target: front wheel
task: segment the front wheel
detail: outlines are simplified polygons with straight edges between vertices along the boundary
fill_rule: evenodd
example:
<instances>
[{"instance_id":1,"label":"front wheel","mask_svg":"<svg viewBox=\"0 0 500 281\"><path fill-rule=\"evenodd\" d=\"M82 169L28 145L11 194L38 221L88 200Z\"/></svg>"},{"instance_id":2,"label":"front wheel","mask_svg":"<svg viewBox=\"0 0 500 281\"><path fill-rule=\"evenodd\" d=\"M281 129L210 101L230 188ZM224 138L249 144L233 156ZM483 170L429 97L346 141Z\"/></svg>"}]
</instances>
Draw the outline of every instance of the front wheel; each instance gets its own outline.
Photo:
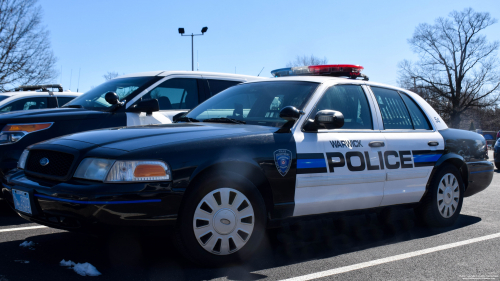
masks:
<instances>
[{"instance_id":1,"label":"front wheel","mask_svg":"<svg viewBox=\"0 0 500 281\"><path fill-rule=\"evenodd\" d=\"M500 162L494 162L495 166L499 171L500 169Z\"/></svg>"},{"instance_id":2,"label":"front wheel","mask_svg":"<svg viewBox=\"0 0 500 281\"><path fill-rule=\"evenodd\" d=\"M446 165L439 170L433 177L427 193L415 211L416 216L429 226L438 227L449 226L455 223L461 210L463 202L463 196L465 189L459 170L454 165Z\"/></svg>"},{"instance_id":3,"label":"front wheel","mask_svg":"<svg viewBox=\"0 0 500 281\"><path fill-rule=\"evenodd\" d=\"M180 251L191 260L201 265L218 266L236 262L248 258L258 246L265 233L266 218L264 201L258 190L250 181L237 175L230 174L213 178L207 178L198 182L189 193L179 215L179 220L176 231L177 244Z\"/></svg>"}]
</instances>

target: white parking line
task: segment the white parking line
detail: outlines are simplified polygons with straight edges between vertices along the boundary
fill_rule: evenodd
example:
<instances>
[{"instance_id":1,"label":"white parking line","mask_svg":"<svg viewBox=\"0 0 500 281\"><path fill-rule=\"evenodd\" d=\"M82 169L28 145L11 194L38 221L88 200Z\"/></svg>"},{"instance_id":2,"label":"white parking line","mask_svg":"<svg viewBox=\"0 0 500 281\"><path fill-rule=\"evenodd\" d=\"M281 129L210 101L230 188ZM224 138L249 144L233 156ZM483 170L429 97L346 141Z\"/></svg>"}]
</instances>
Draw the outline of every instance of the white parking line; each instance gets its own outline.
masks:
<instances>
[{"instance_id":1,"label":"white parking line","mask_svg":"<svg viewBox=\"0 0 500 281\"><path fill-rule=\"evenodd\" d=\"M496 238L500 238L500 232L495 234L489 235L467 240L435 247L417 251L411 252L390 257L384 258L362 263L352 265L324 271L310 274L287 279L281 281L302 281L316 279L330 276L348 272L369 267L391 262L410 258L431 253L461 246L474 243L492 239Z\"/></svg>"},{"instance_id":2,"label":"white parking line","mask_svg":"<svg viewBox=\"0 0 500 281\"><path fill-rule=\"evenodd\" d=\"M46 228L48 227L44 226L38 225L40 226L23 227L16 228L0 229L0 233L3 232L8 232L17 231L28 230L35 229Z\"/></svg>"}]
</instances>

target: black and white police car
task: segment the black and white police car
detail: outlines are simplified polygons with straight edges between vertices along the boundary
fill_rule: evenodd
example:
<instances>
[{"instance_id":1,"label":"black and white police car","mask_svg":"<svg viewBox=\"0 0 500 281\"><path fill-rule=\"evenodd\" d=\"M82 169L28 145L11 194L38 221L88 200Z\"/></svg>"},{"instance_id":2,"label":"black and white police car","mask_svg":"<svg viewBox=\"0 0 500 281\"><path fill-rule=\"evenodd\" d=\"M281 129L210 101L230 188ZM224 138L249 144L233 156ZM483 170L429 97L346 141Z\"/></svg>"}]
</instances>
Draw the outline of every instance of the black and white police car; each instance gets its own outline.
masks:
<instances>
[{"instance_id":1,"label":"black and white police car","mask_svg":"<svg viewBox=\"0 0 500 281\"><path fill-rule=\"evenodd\" d=\"M7 92L0 93L0 114L17 111L40 109L56 108L64 105L82 94L82 93L68 91L64 91L60 84L47 84L45 85L26 85L17 87Z\"/></svg>"},{"instance_id":2,"label":"black and white police car","mask_svg":"<svg viewBox=\"0 0 500 281\"><path fill-rule=\"evenodd\" d=\"M373 211L396 205L414 208L416 215L430 226L447 226L453 224L459 215L464 198L487 188L493 178L493 165L487 159L485 139L480 134L448 128L436 112L419 96L406 90L363 80L330 77L339 75L362 78L360 65L327 65L276 70L273 74L281 77L270 80L245 83L229 88L196 107L174 124L114 128L67 135L28 147L19 160L18 169L3 186L3 193L20 216L33 222L70 231L102 232L116 227L156 228L174 227L179 251L200 264L220 265L249 257L263 237L266 227L275 222L294 217L359 210Z\"/></svg>"},{"instance_id":3,"label":"black and white police car","mask_svg":"<svg viewBox=\"0 0 500 281\"><path fill-rule=\"evenodd\" d=\"M97 129L121 126L129 126L151 124L165 124L172 123L172 118L177 114L188 111L215 94L239 83L265 79L260 77L220 73L176 71L153 71L126 75L108 81L94 88L70 102L63 100L64 95L74 98L77 94L63 92L54 94L62 107L41 110L19 111L0 115L0 178L16 166L19 158L24 149L29 145L63 135ZM31 96L37 94L39 97L22 101L25 107L43 108L43 102L49 100L45 107L50 107L51 98L38 92L29 92ZM27 98L27 94L22 95Z\"/></svg>"}]
</instances>

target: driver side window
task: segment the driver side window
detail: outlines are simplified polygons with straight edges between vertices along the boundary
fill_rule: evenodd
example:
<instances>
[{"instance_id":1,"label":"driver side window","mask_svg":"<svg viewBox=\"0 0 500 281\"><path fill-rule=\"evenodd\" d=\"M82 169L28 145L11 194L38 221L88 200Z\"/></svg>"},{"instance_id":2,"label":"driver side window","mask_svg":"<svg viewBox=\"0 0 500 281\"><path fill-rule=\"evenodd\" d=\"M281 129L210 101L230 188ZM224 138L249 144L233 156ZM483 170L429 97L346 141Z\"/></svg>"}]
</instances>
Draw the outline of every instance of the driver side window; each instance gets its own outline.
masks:
<instances>
[{"instance_id":1,"label":"driver side window","mask_svg":"<svg viewBox=\"0 0 500 281\"><path fill-rule=\"evenodd\" d=\"M198 96L198 88L196 79L182 78L176 78L167 80L151 91L142 97L142 100L157 99L161 110L184 109L191 109L198 105L199 101Z\"/></svg>"},{"instance_id":2,"label":"driver side window","mask_svg":"<svg viewBox=\"0 0 500 281\"><path fill-rule=\"evenodd\" d=\"M361 86L355 85L337 85L329 88L324 94L314 109L312 117L319 111L324 110L335 110L341 112L344 116L344 126L340 129L373 129L373 125L370 108L365 94Z\"/></svg>"}]
</instances>

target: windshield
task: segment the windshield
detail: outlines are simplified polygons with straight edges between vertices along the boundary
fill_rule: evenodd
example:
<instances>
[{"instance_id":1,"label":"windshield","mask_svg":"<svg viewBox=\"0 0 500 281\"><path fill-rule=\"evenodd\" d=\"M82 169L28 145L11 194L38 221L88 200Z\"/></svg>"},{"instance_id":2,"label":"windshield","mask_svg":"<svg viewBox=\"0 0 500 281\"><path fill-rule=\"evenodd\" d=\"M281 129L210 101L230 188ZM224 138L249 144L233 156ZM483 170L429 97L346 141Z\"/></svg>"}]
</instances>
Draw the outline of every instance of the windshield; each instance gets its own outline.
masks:
<instances>
[{"instance_id":1,"label":"windshield","mask_svg":"<svg viewBox=\"0 0 500 281\"><path fill-rule=\"evenodd\" d=\"M218 94L201 104L186 115L186 117L202 121L215 118L230 118L246 122L247 124L262 125L280 127L287 121L280 118L279 113L281 109L287 106L293 106L301 110L305 105L311 95L317 87L318 83L305 82L299 81L278 81L270 82L263 82L244 84L234 86Z\"/></svg>"},{"instance_id":2,"label":"windshield","mask_svg":"<svg viewBox=\"0 0 500 281\"><path fill-rule=\"evenodd\" d=\"M153 78L154 77L133 77L131 78L126 78L116 79L110 80L94 88L82 95L76 98L70 102L64 105L64 107L82 107L87 109L96 110L104 110L112 106L108 103L107 103L104 97L107 92L115 92L119 97L120 101L124 101L130 95L135 91Z\"/></svg>"}]
</instances>

